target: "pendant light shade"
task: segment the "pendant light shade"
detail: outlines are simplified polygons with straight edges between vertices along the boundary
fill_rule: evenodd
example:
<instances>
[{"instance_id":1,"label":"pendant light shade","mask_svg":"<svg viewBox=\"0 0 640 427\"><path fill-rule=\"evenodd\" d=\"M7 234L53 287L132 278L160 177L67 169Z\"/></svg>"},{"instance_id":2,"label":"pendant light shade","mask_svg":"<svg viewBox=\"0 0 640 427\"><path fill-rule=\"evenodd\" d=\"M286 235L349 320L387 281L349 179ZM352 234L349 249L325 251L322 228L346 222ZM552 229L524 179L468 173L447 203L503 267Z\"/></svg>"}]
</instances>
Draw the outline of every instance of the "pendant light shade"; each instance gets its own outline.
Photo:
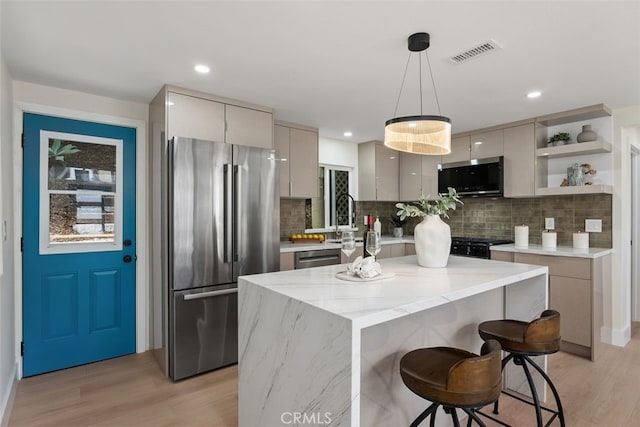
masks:
<instances>
[{"instance_id":1,"label":"pendant light shade","mask_svg":"<svg viewBox=\"0 0 640 427\"><path fill-rule=\"evenodd\" d=\"M386 121L384 145L395 150L424 155L445 155L451 153L451 120L441 115L422 115L422 63L420 57L420 115L396 117ZM410 52L417 52L426 51L430 43L429 33L417 33L410 36L408 40L408 47ZM438 110L440 110L431 68L429 63L430 73ZM403 79L394 116L396 112L404 84ZM409 63L408 59L405 71L405 78Z\"/></svg>"},{"instance_id":2,"label":"pendant light shade","mask_svg":"<svg viewBox=\"0 0 640 427\"><path fill-rule=\"evenodd\" d=\"M387 121L385 127L385 134L384 145L395 150L426 155L445 155L451 153L451 126L450 119L446 117L440 116L426 115L428 116L411 116L394 118Z\"/></svg>"}]
</instances>

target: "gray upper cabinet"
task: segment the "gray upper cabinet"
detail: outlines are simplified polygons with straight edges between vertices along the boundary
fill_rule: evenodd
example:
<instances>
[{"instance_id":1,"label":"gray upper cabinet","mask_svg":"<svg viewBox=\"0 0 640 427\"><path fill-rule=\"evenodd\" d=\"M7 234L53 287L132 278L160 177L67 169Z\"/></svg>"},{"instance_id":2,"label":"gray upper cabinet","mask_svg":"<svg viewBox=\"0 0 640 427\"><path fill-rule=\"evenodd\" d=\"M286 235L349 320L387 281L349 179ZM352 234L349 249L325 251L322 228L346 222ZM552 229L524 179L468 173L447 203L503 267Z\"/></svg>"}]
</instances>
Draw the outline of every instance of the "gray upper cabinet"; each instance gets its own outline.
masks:
<instances>
[{"instance_id":1,"label":"gray upper cabinet","mask_svg":"<svg viewBox=\"0 0 640 427\"><path fill-rule=\"evenodd\" d=\"M447 155L442 155L442 163L453 163L463 161L470 161L470 136L464 136L462 137L452 138L451 143L451 153Z\"/></svg>"},{"instance_id":2,"label":"gray upper cabinet","mask_svg":"<svg viewBox=\"0 0 640 427\"><path fill-rule=\"evenodd\" d=\"M290 128L276 124L274 127L274 147L277 153L279 162L278 171L279 169L280 197L290 197L290 167L289 167L291 158L290 153Z\"/></svg>"},{"instance_id":3,"label":"gray upper cabinet","mask_svg":"<svg viewBox=\"0 0 640 427\"><path fill-rule=\"evenodd\" d=\"M422 156L420 155L401 152L399 162L400 173L399 180L399 188L400 200L404 201L417 200L422 191Z\"/></svg>"},{"instance_id":4,"label":"gray upper cabinet","mask_svg":"<svg viewBox=\"0 0 640 427\"><path fill-rule=\"evenodd\" d=\"M497 130L470 135L470 159L478 159L501 156L503 155L503 132L502 128Z\"/></svg>"},{"instance_id":5,"label":"gray upper cabinet","mask_svg":"<svg viewBox=\"0 0 640 427\"><path fill-rule=\"evenodd\" d=\"M453 163L463 161L468 161L472 159L477 159L501 156L503 155L503 133L501 129L491 131L478 133L452 138L451 144L452 152L448 155L442 156L442 163Z\"/></svg>"},{"instance_id":6,"label":"gray upper cabinet","mask_svg":"<svg viewBox=\"0 0 640 427\"><path fill-rule=\"evenodd\" d=\"M226 133L226 143L265 148L273 148L273 116L271 112L267 112L228 104L225 105Z\"/></svg>"},{"instance_id":7,"label":"gray upper cabinet","mask_svg":"<svg viewBox=\"0 0 640 427\"><path fill-rule=\"evenodd\" d=\"M318 134L317 129L299 125L277 122L275 126L275 139L274 144L280 159L280 197L305 198L318 197Z\"/></svg>"},{"instance_id":8,"label":"gray upper cabinet","mask_svg":"<svg viewBox=\"0 0 640 427\"><path fill-rule=\"evenodd\" d=\"M273 148L273 114L269 108L257 106L214 96L179 88L165 86L161 92L166 94L167 124L167 140L174 136L224 142L233 144L266 148Z\"/></svg>"},{"instance_id":9,"label":"gray upper cabinet","mask_svg":"<svg viewBox=\"0 0 640 427\"><path fill-rule=\"evenodd\" d=\"M430 199L435 199L438 195L438 165L441 161L441 156L436 156L420 155L401 152L399 165L400 171L399 189L401 201L412 201L417 200L422 193Z\"/></svg>"},{"instance_id":10,"label":"gray upper cabinet","mask_svg":"<svg viewBox=\"0 0 640 427\"><path fill-rule=\"evenodd\" d=\"M225 142L225 104L206 99L173 92L168 92L166 105L168 109L168 139L175 137L183 137L200 139Z\"/></svg>"},{"instance_id":11,"label":"gray upper cabinet","mask_svg":"<svg viewBox=\"0 0 640 427\"><path fill-rule=\"evenodd\" d=\"M358 144L358 166L359 200L368 201L397 201L399 198L399 162L400 152L391 149L383 145L379 140Z\"/></svg>"},{"instance_id":12,"label":"gray upper cabinet","mask_svg":"<svg viewBox=\"0 0 640 427\"><path fill-rule=\"evenodd\" d=\"M422 156L422 193L431 200L438 198L438 167L441 162L441 156Z\"/></svg>"},{"instance_id":13,"label":"gray upper cabinet","mask_svg":"<svg viewBox=\"0 0 640 427\"><path fill-rule=\"evenodd\" d=\"M504 129L504 197L533 197L535 194L535 132L534 123L531 123Z\"/></svg>"}]
</instances>

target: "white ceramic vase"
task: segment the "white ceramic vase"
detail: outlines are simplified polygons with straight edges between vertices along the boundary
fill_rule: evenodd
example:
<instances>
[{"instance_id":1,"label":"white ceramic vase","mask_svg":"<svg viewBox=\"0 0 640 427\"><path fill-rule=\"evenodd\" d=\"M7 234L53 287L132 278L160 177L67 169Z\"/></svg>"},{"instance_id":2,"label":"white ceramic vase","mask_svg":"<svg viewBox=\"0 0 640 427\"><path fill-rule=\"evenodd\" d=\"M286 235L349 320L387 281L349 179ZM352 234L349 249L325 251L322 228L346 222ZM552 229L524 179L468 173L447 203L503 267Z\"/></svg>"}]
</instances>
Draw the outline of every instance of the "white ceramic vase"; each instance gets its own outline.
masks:
<instances>
[{"instance_id":1,"label":"white ceramic vase","mask_svg":"<svg viewBox=\"0 0 640 427\"><path fill-rule=\"evenodd\" d=\"M440 215L427 215L414 229L415 248L418 264L423 267L438 268L446 267L450 251L451 243L451 233L450 226L440 219Z\"/></svg>"}]
</instances>

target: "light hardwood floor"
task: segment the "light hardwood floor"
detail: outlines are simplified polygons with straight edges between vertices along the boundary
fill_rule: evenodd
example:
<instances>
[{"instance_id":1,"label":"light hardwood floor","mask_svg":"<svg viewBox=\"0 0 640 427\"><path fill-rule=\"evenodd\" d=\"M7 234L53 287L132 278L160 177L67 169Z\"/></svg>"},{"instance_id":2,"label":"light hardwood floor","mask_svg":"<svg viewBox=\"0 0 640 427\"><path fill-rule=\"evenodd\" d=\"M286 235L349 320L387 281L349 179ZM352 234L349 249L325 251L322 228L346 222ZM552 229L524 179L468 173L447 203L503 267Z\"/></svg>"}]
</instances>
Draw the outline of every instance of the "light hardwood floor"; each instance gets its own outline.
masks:
<instances>
[{"instance_id":1,"label":"light hardwood floor","mask_svg":"<svg viewBox=\"0 0 640 427\"><path fill-rule=\"evenodd\" d=\"M237 367L233 366L177 383L173 383L163 377L150 352L110 360L20 380L10 420L9 426L237 426ZM567 427L623 427L640 425L640 323L633 323L631 342L624 348L606 346L603 356L596 363L564 353L549 356L549 373L559 391L565 410ZM533 408L504 396L501 400L500 418L514 426L535 426ZM487 419L487 426L496 425Z\"/></svg>"}]
</instances>

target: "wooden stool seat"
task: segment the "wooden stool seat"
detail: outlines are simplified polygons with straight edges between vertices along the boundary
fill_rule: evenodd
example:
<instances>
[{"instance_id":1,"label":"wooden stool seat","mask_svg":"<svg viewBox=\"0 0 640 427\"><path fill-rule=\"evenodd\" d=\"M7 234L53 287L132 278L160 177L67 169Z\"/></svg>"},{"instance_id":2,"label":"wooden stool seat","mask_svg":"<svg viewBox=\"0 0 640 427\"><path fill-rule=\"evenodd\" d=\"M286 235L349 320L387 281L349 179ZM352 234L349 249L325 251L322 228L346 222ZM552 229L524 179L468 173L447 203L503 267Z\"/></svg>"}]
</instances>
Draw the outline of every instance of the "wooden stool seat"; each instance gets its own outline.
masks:
<instances>
[{"instance_id":1,"label":"wooden stool seat","mask_svg":"<svg viewBox=\"0 0 640 427\"><path fill-rule=\"evenodd\" d=\"M513 353L524 353L530 355L535 355L550 354L559 351L560 339L560 316L558 312L554 310L547 310L542 313L541 317L530 322L525 322L514 320L496 320L483 322L478 327L479 334L483 340L497 340L501 345L504 350Z\"/></svg>"},{"instance_id":2,"label":"wooden stool seat","mask_svg":"<svg viewBox=\"0 0 640 427\"><path fill-rule=\"evenodd\" d=\"M464 350L446 347L424 348L412 351L404 355L400 362L400 374L405 385L413 392L423 398L434 403L413 422L412 426L416 426L428 416L432 414L432 423L438 406L442 405L447 413L451 413L455 424L458 423L454 408L462 408L473 420L478 419L471 409L475 409L496 401L501 391L501 349L499 343L493 339L484 343L480 356ZM478 421L480 425L485 425Z\"/></svg>"}]
</instances>

